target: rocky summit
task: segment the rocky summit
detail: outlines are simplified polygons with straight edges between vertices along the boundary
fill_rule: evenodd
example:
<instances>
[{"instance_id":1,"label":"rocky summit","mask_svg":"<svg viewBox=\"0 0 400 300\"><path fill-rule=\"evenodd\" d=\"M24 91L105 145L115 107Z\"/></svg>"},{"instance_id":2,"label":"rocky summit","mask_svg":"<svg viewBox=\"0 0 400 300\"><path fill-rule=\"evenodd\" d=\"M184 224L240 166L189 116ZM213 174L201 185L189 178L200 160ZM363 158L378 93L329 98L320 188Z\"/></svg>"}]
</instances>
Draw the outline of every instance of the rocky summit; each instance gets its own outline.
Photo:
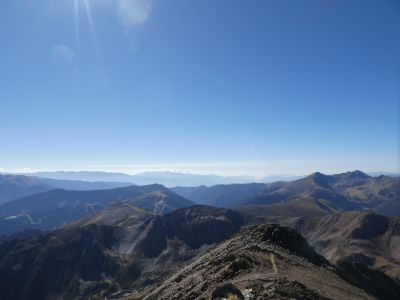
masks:
<instances>
[{"instance_id":1,"label":"rocky summit","mask_svg":"<svg viewBox=\"0 0 400 300\"><path fill-rule=\"evenodd\" d=\"M370 293L356 286L354 281L341 275L341 271L315 252L308 244L302 236L292 229L273 224L265 224L257 226L251 226L243 230L228 240L215 247L178 272L164 280L161 284L157 284L125 296L121 298L133 300L140 299L154 300L159 299L284 299L375 299Z\"/></svg>"}]
</instances>

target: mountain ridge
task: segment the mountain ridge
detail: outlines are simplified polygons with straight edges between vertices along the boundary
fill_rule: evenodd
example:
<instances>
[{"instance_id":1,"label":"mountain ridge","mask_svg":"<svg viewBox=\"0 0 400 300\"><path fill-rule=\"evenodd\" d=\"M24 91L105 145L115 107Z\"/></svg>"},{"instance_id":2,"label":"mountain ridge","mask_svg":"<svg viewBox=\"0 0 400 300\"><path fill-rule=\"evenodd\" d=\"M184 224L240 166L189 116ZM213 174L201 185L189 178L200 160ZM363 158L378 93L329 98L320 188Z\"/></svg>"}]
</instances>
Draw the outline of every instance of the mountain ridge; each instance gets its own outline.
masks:
<instances>
[{"instance_id":1,"label":"mountain ridge","mask_svg":"<svg viewBox=\"0 0 400 300\"><path fill-rule=\"evenodd\" d=\"M274 211L279 202L281 206L289 207L291 202L298 202L302 199L308 200L312 199L317 207L325 207L325 213L336 211L361 210L369 209L385 215L400 215L400 204L397 200L400 196L400 178L387 176L372 177L360 171L355 171L332 175L327 175L317 172L298 180L287 182L278 182L267 184L246 184L224 185L209 187L196 187L192 188L176 187L171 190L183 195L189 199L199 203L231 208L243 206L253 206L260 205L261 210L271 209L274 204Z\"/></svg>"},{"instance_id":2,"label":"mountain ridge","mask_svg":"<svg viewBox=\"0 0 400 300\"><path fill-rule=\"evenodd\" d=\"M126 202L140 207L158 214L166 213L179 208L194 205L194 203L178 195L161 185L155 184L144 186L131 186L111 189L90 191L73 191L61 189L57 189L26 197L10 201L0 206L1 230L1 234L7 233L8 234L28 228L46 230L56 227L75 220L100 210L114 202Z\"/></svg>"},{"instance_id":3,"label":"mountain ridge","mask_svg":"<svg viewBox=\"0 0 400 300\"><path fill-rule=\"evenodd\" d=\"M156 284L127 296L121 297L121 299L210 299L374 299L374 295L379 297L380 288L375 284L369 287L367 291L358 286L356 281L349 277L341 276L342 270L332 265L314 251L301 236L294 230L274 224L264 224L246 228L227 240L219 244L187 266L167 278L160 284ZM386 295L397 297L399 293L392 289L396 288L395 284L388 280L385 287L391 290ZM369 278L370 272L365 274Z\"/></svg>"},{"instance_id":4,"label":"mountain ridge","mask_svg":"<svg viewBox=\"0 0 400 300\"><path fill-rule=\"evenodd\" d=\"M326 258L319 255L310 245L321 251L318 243L324 244L324 237L313 228L323 228L324 221L313 218L264 217L260 218L242 214L233 210L201 205L182 208L164 215L157 215L126 203L113 204L98 212L49 232L20 239L6 240L0 243L0 298L13 299L24 299L29 294L31 299L69 299L74 298L107 299L203 299L206 294L212 299L219 297L226 298L230 292L242 300L247 295L264 298L283 299L304 297L314 299L396 299L399 295L400 285L393 273L369 267L362 256L357 256L357 251L353 252L355 260L348 260L346 255L337 259L324 253ZM377 231L373 218L371 225L351 227L350 236L363 240L383 235L385 226ZM344 228L338 216L344 216L346 220L364 220L368 212L342 212L322 217L331 219L338 228ZM325 226L335 232L335 226ZM293 229L271 223L280 223ZM296 230L305 234L305 240ZM339 232L338 237L346 236Z\"/></svg>"},{"instance_id":5,"label":"mountain ridge","mask_svg":"<svg viewBox=\"0 0 400 300\"><path fill-rule=\"evenodd\" d=\"M70 180L101 181L106 181L129 182L138 185L145 185L157 183L170 187L181 185L186 186L195 186L204 185L211 186L217 184L240 183L248 183L258 181L257 178L250 176L223 176L211 174L206 175L190 173L168 172L155 171L149 172L144 172L133 175L122 173L117 173L94 171L58 171L54 172L42 172L32 173L36 176L48 178Z\"/></svg>"}]
</instances>

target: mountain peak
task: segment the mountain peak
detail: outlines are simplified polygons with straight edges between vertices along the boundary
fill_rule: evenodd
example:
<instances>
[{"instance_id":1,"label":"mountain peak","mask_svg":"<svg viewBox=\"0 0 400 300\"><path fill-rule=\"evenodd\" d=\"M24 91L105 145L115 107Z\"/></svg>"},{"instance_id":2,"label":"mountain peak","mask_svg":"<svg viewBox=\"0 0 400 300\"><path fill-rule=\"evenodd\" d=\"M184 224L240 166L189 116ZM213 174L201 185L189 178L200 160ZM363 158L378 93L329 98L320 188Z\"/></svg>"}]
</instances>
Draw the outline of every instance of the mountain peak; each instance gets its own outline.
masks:
<instances>
[{"instance_id":1,"label":"mountain peak","mask_svg":"<svg viewBox=\"0 0 400 300\"><path fill-rule=\"evenodd\" d=\"M330 189L331 189L330 184L331 179L329 175L325 175L325 174L319 172L315 172L308 176L308 178L312 179L313 182L318 185L325 188Z\"/></svg>"},{"instance_id":2,"label":"mountain peak","mask_svg":"<svg viewBox=\"0 0 400 300\"><path fill-rule=\"evenodd\" d=\"M370 176L363 172L359 170L354 170L356 171L351 171L344 174L347 174L349 178L370 178Z\"/></svg>"},{"instance_id":3,"label":"mountain peak","mask_svg":"<svg viewBox=\"0 0 400 300\"><path fill-rule=\"evenodd\" d=\"M176 273L164 279L162 283L151 286L132 295L129 299L289 299L327 299L323 295L329 294L331 299L342 299L346 298L359 299L373 299L364 292L335 274L337 270L311 248L301 235L291 229L272 224L264 224L259 226L252 226L244 229L231 238L221 243Z\"/></svg>"},{"instance_id":4,"label":"mountain peak","mask_svg":"<svg viewBox=\"0 0 400 300\"><path fill-rule=\"evenodd\" d=\"M345 173L341 173L339 174L333 175L336 179L345 180L350 180L350 182L356 180L361 180L370 178L372 177L363 172L359 170L355 170L353 171L349 171Z\"/></svg>"},{"instance_id":5,"label":"mountain peak","mask_svg":"<svg viewBox=\"0 0 400 300\"><path fill-rule=\"evenodd\" d=\"M328 175L326 175L320 172L315 172L311 174L307 177L314 178L324 178Z\"/></svg>"}]
</instances>

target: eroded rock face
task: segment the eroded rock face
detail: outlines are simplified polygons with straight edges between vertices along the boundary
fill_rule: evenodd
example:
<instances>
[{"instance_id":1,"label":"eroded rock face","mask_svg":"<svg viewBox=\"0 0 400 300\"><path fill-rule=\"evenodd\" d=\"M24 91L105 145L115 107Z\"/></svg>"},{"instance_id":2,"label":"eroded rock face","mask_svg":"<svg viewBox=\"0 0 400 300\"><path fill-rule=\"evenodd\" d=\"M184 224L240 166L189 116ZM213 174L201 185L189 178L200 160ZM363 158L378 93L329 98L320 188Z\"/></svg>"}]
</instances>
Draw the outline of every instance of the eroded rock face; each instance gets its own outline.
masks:
<instances>
[{"instance_id":1,"label":"eroded rock face","mask_svg":"<svg viewBox=\"0 0 400 300\"><path fill-rule=\"evenodd\" d=\"M0 251L0 299L48 299L50 291L53 295L59 293L69 297L79 292L80 281L91 282L91 289L104 288L103 278L111 278L115 276L119 268L118 264L109 253L116 241L113 228L109 226L98 226L93 224L72 235L59 235L55 233L39 236L23 241L14 240L6 242L0 246L4 251ZM87 291L82 291L83 295Z\"/></svg>"},{"instance_id":2,"label":"eroded rock face","mask_svg":"<svg viewBox=\"0 0 400 300\"><path fill-rule=\"evenodd\" d=\"M160 217L156 217L150 220L147 226L146 230L146 234L144 238L141 242L139 246L144 253L145 256L149 258L154 258L159 256L167 247L166 235L165 228L162 221Z\"/></svg>"},{"instance_id":3,"label":"eroded rock face","mask_svg":"<svg viewBox=\"0 0 400 300\"><path fill-rule=\"evenodd\" d=\"M239 231L244 224L240 213L230 210L223 210L223 214L221 214L222 210L216 210L208 206L197 206L189 210L180 210L165 216L163 219L167 235L170 238L176 237L189 245L192 249L196 249L205 244L211 245L212 244L224 240Z\"/></svg>"}]
</instances>

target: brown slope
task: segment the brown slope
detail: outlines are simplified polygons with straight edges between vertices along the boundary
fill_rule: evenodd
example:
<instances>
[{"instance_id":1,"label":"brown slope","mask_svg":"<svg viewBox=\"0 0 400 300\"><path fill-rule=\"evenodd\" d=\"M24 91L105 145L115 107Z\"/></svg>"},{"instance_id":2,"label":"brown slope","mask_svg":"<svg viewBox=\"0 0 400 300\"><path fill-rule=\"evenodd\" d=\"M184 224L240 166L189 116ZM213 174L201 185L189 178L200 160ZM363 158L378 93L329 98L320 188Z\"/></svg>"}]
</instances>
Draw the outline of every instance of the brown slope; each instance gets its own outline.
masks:
<instances>
[{"instance_id":1,"label":"brown slope","mask_svg":"<svg viewBox=\"0 0 400 300\"><path fill-rule=\"evenodd\" d=\"M325 175L318 172L304 178L291 182L283 183L272 190L266 190L263 194L246 201L245 205L264 205L273 204L279 202L286 202L295 200L299 198L309 198L314 199L336 210L344 211L370 209L382 214L390 216L400 216L400 178L387 176L371 177L360 171L355 171L333 175Z\"/></svg>"},{"instance_id":2,"label":"brown slope","mask_svg":"<svg viewBox=\"0 0 400 300\"><path fill-rule=\"evenodd\" d=\"M342 212L324 216L314 217L262 217L261 220L276 223L294 228L301 233L314 248L319 253L335 264L346 262L353 264L359 264L372 270L380 271L392 278L396 280L400 280L400 223L399 218L382 216L369 212Z\"/></svg>"},{"instance_id":3,"label":"brown slope","mask_svg":"<svg viewBox=\"0 0 400 300\"><path fill-rule=\"evenodd\" d=\"M245 205L237 208L236 210L242 213L251 215L260 216L285 216L289 217L302 216L320 216L329 214L334 212L334 208L329 207L328 204L324 204L320 201L315 199L309 198L295 198L290 201L286 201L267 205Z\"/></svg>"},{"instance_id":4,"label":"brown slope","mask_svg":"<svg viewBox=\"0 0 400 300\"><path fill-rule=\"evenodd\" d=\"M398 218L381 216L370 212L343 212L336 214L328 215L323 217L294 219L285 223L292 223L291 226L303 234L311 245L321 254L332 262L343 261L357 262L372 268L383 272L393 278L400 279L400 219Z\"/></svg>"}]
</instances>

